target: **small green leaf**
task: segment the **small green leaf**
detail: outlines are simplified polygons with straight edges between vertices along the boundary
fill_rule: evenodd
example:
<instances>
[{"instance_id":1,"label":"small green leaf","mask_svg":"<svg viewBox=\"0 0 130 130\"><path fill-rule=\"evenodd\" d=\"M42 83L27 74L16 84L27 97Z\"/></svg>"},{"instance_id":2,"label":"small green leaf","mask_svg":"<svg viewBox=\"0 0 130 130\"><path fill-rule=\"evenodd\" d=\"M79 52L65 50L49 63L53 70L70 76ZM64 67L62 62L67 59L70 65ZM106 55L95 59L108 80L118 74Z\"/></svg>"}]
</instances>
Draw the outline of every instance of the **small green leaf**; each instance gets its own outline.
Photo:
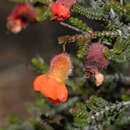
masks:
<instances>
[{"instance_id":1,"label":"small green leaf","mask_svg":"<svg viewBox=\"0 0 130 130\"><path fill-rule=\"evenodd\" d=\"M49 8L43 8L40 10L40 14L37 18L38 21L41 22L42 22L48 18L51 11L51 8L47 7Z\"/></svg>"},{"instance_id":2,"label":"small green leaf","mask_svg":"<svg viewBox=\"0 0 130 130\"><path fill-rule=\"evenodd\" d=\"M8 117L8 122L11 124L19 124L23 121L21 119L14 114L10 114Z\"/></svg>"},{"instance_id":3,"label":"small green leaf","mask_svg":"<svg viewBox=\"0 0 130 130\"><path fill-rule=\"evenodd\" d=\"M121 97L123 101L130 101L130 96L126 95L122 95Z\"/></svg>"},{"instance_id":4,"label":"small green leaf","mask_svg":"<svg viewBox=\"0 0 130 130\"><path fill-rule=\"evenodd\" d=\"M37 68L44 73L46 73L48 70L48 66L42 63L41 62L41 61L36 58L33 58L32 60L32 64Z\"/></svg>"},{"instance_id":5,"label":"small green leaf","mask_svg":"<svg viewBox=\"0 0 130 130\"><path fill-rule=\"evenodd\" d=\"M111 53L110 50L107 48L105 48L104 53L105 57L109 59L111 59L112 55L112 51Z\"/></svg>"},{"instance_id":6,"label":"small green leaf","mask_svg":"<svg viewBox=\"0 0 130 130\"><path fill-rule=\"evenodd\" d=\"M121 37L118 37L114 45L114 53L116 54L120 54L126 46L125 42L126 44L126 40Z\"/></svg>"}]
</instances>

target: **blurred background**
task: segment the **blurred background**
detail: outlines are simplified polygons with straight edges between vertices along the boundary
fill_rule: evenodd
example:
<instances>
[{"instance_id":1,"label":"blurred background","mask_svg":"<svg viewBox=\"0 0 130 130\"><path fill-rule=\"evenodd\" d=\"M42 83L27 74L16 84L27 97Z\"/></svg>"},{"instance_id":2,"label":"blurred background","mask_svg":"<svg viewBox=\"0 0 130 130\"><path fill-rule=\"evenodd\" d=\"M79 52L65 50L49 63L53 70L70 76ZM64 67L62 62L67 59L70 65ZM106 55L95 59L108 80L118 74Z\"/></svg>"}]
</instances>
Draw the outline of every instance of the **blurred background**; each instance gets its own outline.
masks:
<instances>
[{"instance_id":1,"label":"blurred background","mask_svg":"<svg viewBox=\"0 0 130 130\"><path fill-rule=\"evenodd\" d=\"M0 125L3 125L5 122L5 120L9 114L14 113L18 115L22 118L27 118L27 116L29 116L24 107L24 103L32 101L33 103L33 98L35 94L32 89L33 85L33 78L34 80L36 74L31 64L31 60L33 57L40 56L45 60L45 62L49 63L50 58L57 54L61 51L61 46L57 44L57 38L58 36L66 33L67 35L68 30L62 30L65 28L56 23L49 21L47 21L43 23L34 24L27 27L27 28L17 35L15 35L8 31L6 27L6 23L7 17L8 17L15 6L15 3L10 2L6 0L0 0L0 54Z\"/></svg>"}]
</instances>

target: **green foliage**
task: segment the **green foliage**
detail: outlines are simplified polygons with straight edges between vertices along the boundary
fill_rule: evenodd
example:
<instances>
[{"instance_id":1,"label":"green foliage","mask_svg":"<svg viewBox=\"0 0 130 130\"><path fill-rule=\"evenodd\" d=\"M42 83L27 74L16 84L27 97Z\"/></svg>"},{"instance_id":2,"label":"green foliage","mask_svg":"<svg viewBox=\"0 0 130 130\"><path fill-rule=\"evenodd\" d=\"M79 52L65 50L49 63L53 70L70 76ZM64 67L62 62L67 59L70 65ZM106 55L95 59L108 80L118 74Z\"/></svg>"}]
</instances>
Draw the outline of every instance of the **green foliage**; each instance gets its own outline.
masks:
<instances>
[{"instance_id":1,"label":"green foliage","mask_svg":"<svg viewBox=\"0 0 130 130\"><path fill-rule=\"evenodd\" d=\"M81 45L80 44L79 49L77 53L77 57L79 58L83 58L87 53L88 45L87 44L85 45Z\"/></svg>"},{"instance_id":2,"label":"green foliage","mask_svg":"<svg viewBox=\"0 0 130 130\"><path fill-rule=\"evenodd\" d=\"M121 113L117 119L114 125L111 126L111 130L112 130L119 129L117 130L129 129L130 119L130 115L128 111L129 111L129 108L127 108L126 111L122 112Z\"/></svg>"},{"instance_id":3,"label":"green foliage","mask_svg":"<svg viewBox=\"0 0 130 130\"><path fill-rule=\"evenodd\" d=\"M106 27L106 29L108 29L110 31L116 31L118 29L117 25L116 25L109 23L108 23Z\"/></svg>"},{"instance_id":4,"label":"green foliage","mask_svg":"<svg viewBox=\"0 0 130 130\"><path fill-rule=\"evenodd\" d=\"M88 47L88 42L90 41L87 41L86 37L90 36L88 35L90 34L84 34L86 35L82 35L68 36L69 35L60 37L58 39L59 44L64 44L72 42L71 43L77 42L76 43L76 44L78 47L79 48L77 52L77 56L78 58L82 58L86 55Z\"/></svg>"},{"instance_id":5,"label":"green foliage","mask_svg":"<svg viewBox=\"0 0 130 130\"><path fill-rule=\"evenodd\" d=\"M72 11L80 14L81 14L85 16L89 19L96 20L104 20L102 21L106 20L107 17L108 19L108 15L104 13L106 12L102 11L104 10L91 8L84 9L86 8L79 6L81 5L76 4L74 6L73 4Z\"/></svg>"},{"instance_id":6,"label":"green foliage","mask_svg":"<svg viewBox=\"0 0 130 130\"><path fill-rule=\"evenodd\" d=\"M82 128L91 129L101 129L101 125L103 129L104 128L109 126L109 127L111 126L111 122L115 120L119 115L121 111L125 108L123 103L118 103L114 104L110 103L102 98L96 97L97 96L93 96L88 100L87 100L86 104L81 104L83 103L77 104L76 105L74 109L73 107L70 111L73 115L74 116L74 120L80 129L80 126L85 126Z\"/></svg>"},{"instance_id":7,"label":"green foliage","mask_svg":"<svg viewBox=\"0 0 130 130\"><path fill-rule=\"evenodd\" d=\"M78 18L71 17L70 16L69 21L72 25L74 25L80 29L87 32L91 30L86 24L82 22L83 21L78 19Z\"/></svg>"},{"instance_id":8,"label":"green foliage","mask_svg":"<svg viewBox=\"0 0 130 130\"><path fill-rule=\"evenodd\" d=\"M48 70L48 66L42 63L43 62L37 59L38 58L33 58L32 60L32 64L39 70L41 71L39 72L46 73Z\"/></svg>"},{"instance_id":9,"label":"green foliage","mask_svg":"<svg viewBox=\"0 0 130 130\"><path fill-rule=\"evenodd\" d=\"M130 8L128 10L128 5L130 7L130 5L128 3L127 6L123 7L119 2L112 0L112 4L111 4L113 9L119 14L121 14L121 13L126 16L130 15L130 11L129 13L130 9Z\"/></svg>"},{"instance_id":10,"label":"green foliage","mask_svg":"<svg viewBox=\"0 0 130 130\"><path fill-rule=\"evenodd\" d=\"M124 63L125 62L130 61L130 41L125 39L121 37L118 37L115 43L114 42L114 46L113 49L114 47L113 51L111 51L107 48L105 49L104 54L107 58L112 60L113 61L120 63Z\"/></svg>"},{"instance_id":11,"label":"green foliage","mask_svg":"<svg viewBox=\"0 0 130 130\"><path fill-rule=\"evenodd\" d=\"M82 39L77 40L77 45L79 48L78 52L77 53L77 57L79 58L83 58L87 53L88 46L87 41L85 37L80 38ZM85 43L86 43L86 44L85 45Z\"/></svg>"},{"instance_id":12,"label":"green foliage","mask_svg":"<svg viewBox=\"0 0 130 130\"><path fill-rule=\"evenodd\" d=\"M94 39L99 38L103 37L101 38L106 37L112 38L120 36L120 32L117 30L115 31L108 31L98 32L98 31L93 34L92 34L90 38Z\"/></svg>"},{"instance_id":13,"label":"green foliage","mask_svg":"<svg viewBox=\"0 0 130 130\"><path fill-rule=\"evenodd\" d=\"M121 97L123 101L130 101L130 96L126 95L122 95Z\"/></svg>"},{"instance_id":14,"label":"green foliage","mask_svg":"<svg viewBox=\"0 0 130 130\"><path fill-rule=\"evenodd\" d=\"M124 14L127 18L128 19L130 20L130 4L128 4L126 5L124 10L126 11L123 11L127 13Z\"/></svg>"},{"instance_id":15,"label":"green foliage","mask_svg":"<svg viewBox=\"0 0 130 130\"><path fill-rule=\"evenodd\" d=\"M121 37L118 37L115 43L113 48L115 49L113 50L115 54L119 54L126 48L128 44L126 40Z\"/></svg>"},{"instance_id":16,"label":"green foliage","mask_svg":"<svg viewBox=\"0 0 130 130\"><path fill-rule=\"evenodd\" d=\"M10 124L16 124L14 123L21 124L22 122L22 120L20 118L13 114L11 114L7 117L9 118L7 119Z\"/></svg>"},{"instance_id":17,"label":"green foliage","mask_svg":"<svg viewBox=\"0 0 130 130\"><path fill-rule=\"evenodd\" d=\"M38 21L41 22L42 22L48 18L51 11L51 8L50 7L46 8L48 7L44 7L42 8L41 9L39 15L37 18Z\"/></svg>"},{"instance_id":18,"label":"green foliage","mask_svg":"<svg viewBox=\"0 0 130 130\"><path fill-rule=\"evenodd\" d=\"M111 53L110 51L107 47L106 49L105 47L104 54L107 59L111 59L112 55L112 51Z\"/></svg>"},{"instance_id":19,"label":"green foliage","mask_svg":"<svg viewBox=\"0 0 130 130\"><path fill-rule=\"evenodd\" d=\"M113 122L117 120L115 120L120 114L120 112L124 110L125 106L130 105L126 101L124 105L123 101L122 103L111 103L107 101L100 97L93 96L88 99L83 97L83 96L88 95L92 95L95 91L92 85L86 84L86 83L85 79L81 78L83 76L83 72L82 71L83 65L82 61L74 57L71 57L74 64L75 69L70 79L66 81L66 85L70 86L73 90L75 94L75 96L69 98L67 102L63 104L61 104L57 106L53 105L49 100L45 98L40 94L34 95L37 97L35 102L34 104L30 103L26 103L25 105L29 113L33 114L34 118L26 120L27 121L19 121L19 119L12 117L11 122L13 121L13 123L7 125L9 126L6 126L0 129L1 130L27 130L48 130L59 129L72 130L78 128L78 130L86 129L90 130L91 129L98 128L110 127L112 123ZM33 59L33 63L38 66L43 65L39 60ZM81 102L81 96L84 99L85 100ZM73 94L70 90L70 95ZM79 96L76 96L77 92Z\"/></svg>"},{"instance_id":20,"label":"green foliage","mask_svg":"<svg viewBox=\"0 0 130 130\"><path fill-rule=\"evenodd\" d=\"M113 60L119 63L122 63L130 61L130 44L129 44L125 50L121 53L119 55L113 54L112 59ZM130 41L126 41L129 42L130 43Z\"/></svg>"}]
</instances>

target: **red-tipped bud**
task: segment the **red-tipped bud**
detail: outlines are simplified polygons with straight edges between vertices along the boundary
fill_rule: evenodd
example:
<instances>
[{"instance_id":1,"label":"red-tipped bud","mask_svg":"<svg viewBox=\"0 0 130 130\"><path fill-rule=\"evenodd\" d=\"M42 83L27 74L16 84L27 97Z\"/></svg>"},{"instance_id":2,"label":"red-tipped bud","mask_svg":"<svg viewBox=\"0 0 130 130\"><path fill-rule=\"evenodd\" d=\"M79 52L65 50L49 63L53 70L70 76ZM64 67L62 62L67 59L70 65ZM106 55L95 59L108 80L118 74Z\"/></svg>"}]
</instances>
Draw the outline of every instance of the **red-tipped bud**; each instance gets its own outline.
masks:
<instances>
[{"instance_id":1,"label":"red-tipped bud","mask_svg":"<svg viewBox=\"0 0 130 130\"><path fill-rule=\"evenodd\" d=\"M72 71L72 63L70 58L68 54L66 53L62 53L60 54L55 56L51 61L51 63L49 73L53 78L54 76L57 80L61 81L64 81Z\"/></svg>"},{"instance_id":2,"label":"red-tipped bud","mask_svg":"<svg viewBox=\"0 0 130 130\"><path fill-rule=\"evenodd\" d=\"M8 20L7 24L7 28L12 32L15 34L19 33L22 29L26 27L28 23L31 23L36 22L36 18L38 15L34 9L33 5L30 3L20 3L22 4L18 4L14 10L13 10L11 14L8 18L7 20Z\"/></svg>"}]
</instances>

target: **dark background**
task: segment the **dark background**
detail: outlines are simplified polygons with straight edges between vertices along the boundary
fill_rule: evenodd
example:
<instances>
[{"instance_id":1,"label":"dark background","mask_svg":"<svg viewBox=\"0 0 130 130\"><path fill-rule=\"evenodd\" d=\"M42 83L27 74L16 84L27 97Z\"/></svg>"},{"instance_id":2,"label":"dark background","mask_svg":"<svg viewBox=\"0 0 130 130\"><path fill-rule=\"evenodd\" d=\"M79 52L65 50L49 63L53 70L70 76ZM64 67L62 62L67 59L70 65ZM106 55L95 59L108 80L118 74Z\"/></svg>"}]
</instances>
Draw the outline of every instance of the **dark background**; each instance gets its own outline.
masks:
<instances>
[{"instance_id":1,"label":"dark background","mask_svg":"<svg viewBox=\"0 0 130 130\"><path fill-rule=\"evenodd\" d=\"M10 14L16 4L10 2L6 0L0 0L0 125L2 125L9 114L14 113L21 116L22 118L26 118L28 115L24 107L24 102L28 102L33 101L33 98L35 95L32 88L33 86L33 78L34 80L36 74L33 69L31 65L31 59L39 55L48 63L51 58L62 50L61 45L57 45L57 37L68 32L66 31L69 31L64 29L66 28L61 26L57 23L53 22L49 20L44 22L45 23L39 23L31 25L30 24L27 28L17 35L15 35L8 31L6 27L7 18Z\"/></svg>"}]
</instances>

